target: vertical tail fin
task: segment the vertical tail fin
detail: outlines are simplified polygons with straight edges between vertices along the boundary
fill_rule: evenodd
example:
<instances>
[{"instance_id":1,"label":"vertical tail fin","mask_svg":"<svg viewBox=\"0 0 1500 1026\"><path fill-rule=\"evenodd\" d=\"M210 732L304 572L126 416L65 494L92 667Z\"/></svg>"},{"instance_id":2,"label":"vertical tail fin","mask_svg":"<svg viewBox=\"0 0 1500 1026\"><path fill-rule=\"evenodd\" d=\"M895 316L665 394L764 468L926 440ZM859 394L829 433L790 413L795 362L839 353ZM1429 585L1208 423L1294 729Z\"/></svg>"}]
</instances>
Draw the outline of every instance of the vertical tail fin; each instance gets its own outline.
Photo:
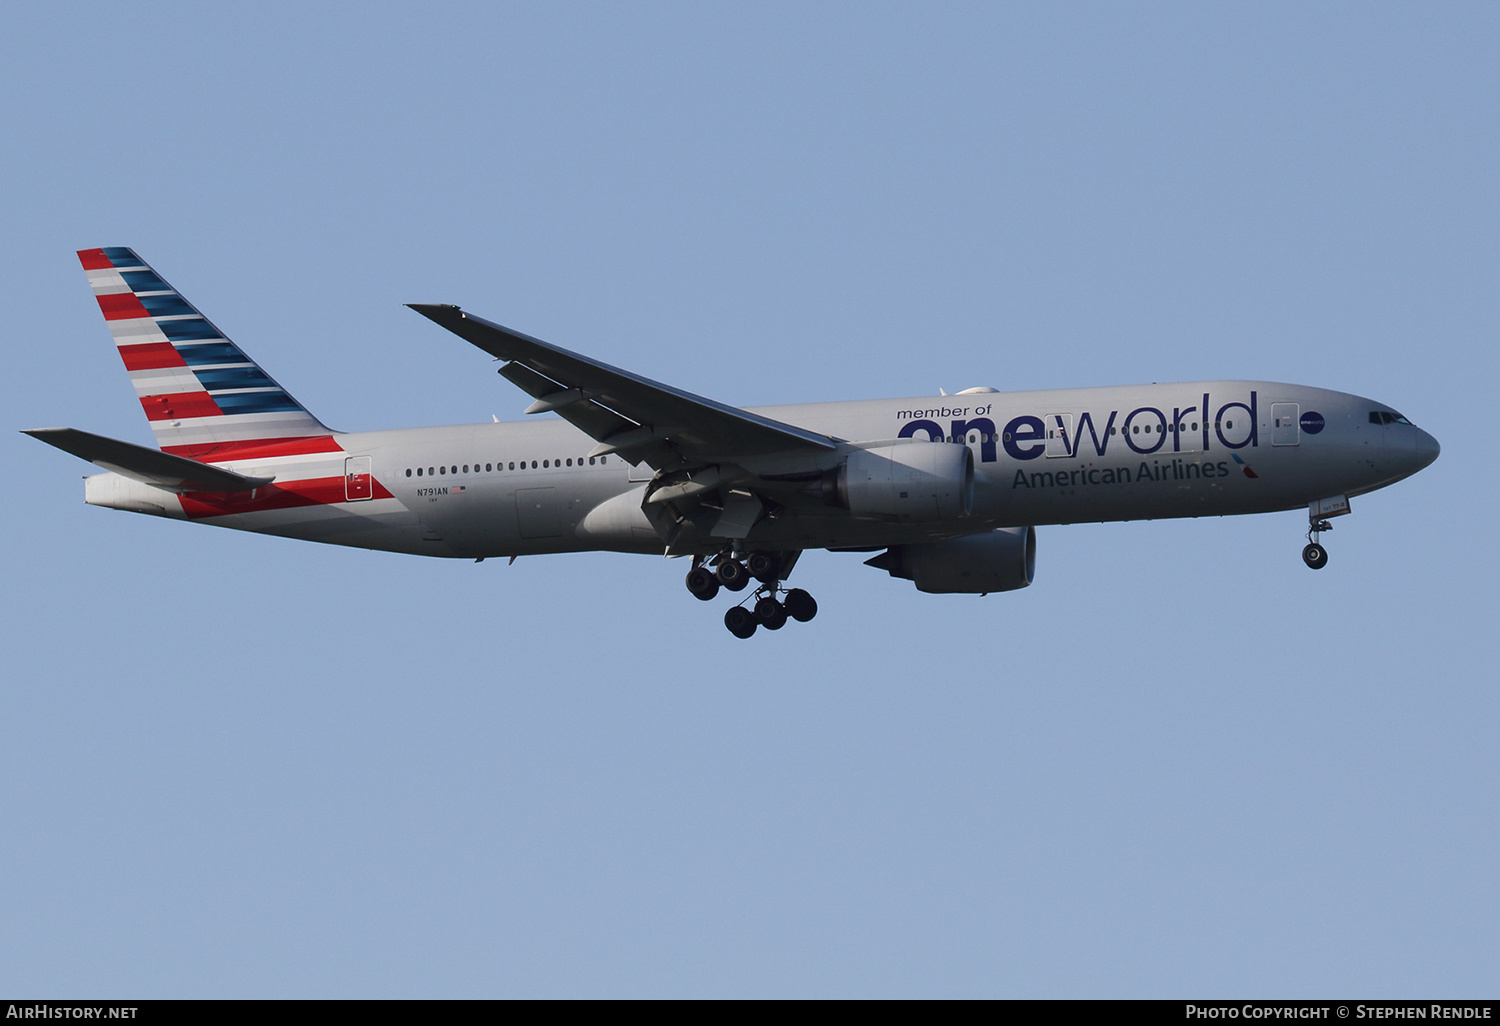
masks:
<instances>
[{"instance_id":1,"label":"vertical tail fin","mask_svg":"<svg viewBox=\"0 0 1500 1026\"><path fill-rule=\"evenodd\" d=\"M160 447L166 452L201 459L229 459L236 451L284 442L303 449L320 438L331 442L331 432L133 252L122 246L77 252Z\"/></svg>"}]
</instances>

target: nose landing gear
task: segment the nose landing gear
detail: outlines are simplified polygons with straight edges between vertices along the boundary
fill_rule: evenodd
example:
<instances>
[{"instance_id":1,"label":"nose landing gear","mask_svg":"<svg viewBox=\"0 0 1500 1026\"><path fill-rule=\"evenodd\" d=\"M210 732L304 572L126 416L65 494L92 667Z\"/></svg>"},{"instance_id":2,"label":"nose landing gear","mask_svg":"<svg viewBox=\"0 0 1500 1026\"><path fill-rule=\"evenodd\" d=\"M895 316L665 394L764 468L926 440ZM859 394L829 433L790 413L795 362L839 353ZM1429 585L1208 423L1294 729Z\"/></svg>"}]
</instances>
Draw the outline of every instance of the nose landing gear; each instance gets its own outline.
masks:
<instances>
[{"instance_id":1,"label":"nose landing gear","mask_svg":"<svg viewBox=\"0 0 1500 1026\"><path fill-rule=\"evenodd\" d=\"M1326 548L1319 543L1320 532L1331 531L1334 527L1329 521L1315 518L1310 518L1310 524L1307 536L1309 543L1303 548L1302 555L1305 564L1311 569L1318 570L1326 566L1329 558Z\"/></svg>"},{"instance_id":2,"label":"nose landing gear","mask_svg":"<svg viewBox=\"0 0 1500 1026\"><path fill-rule=\"evenodd\" d=\"M1320 544L1316 542L1311 542L1303 548L1302 557L1306 565L1312 569L1320 569L1327 565L1328 557L1327 550Z\"/></svg>"},{"instance_id":3,"label":"nose landing gear","mask_svg":"<svg viewBox=\"0 0 1500 1026\"><path fill-rule=\"evenodd\" d=\"M1309 526L1307 534L1308 543L1303 550L1302 555L1305 564L1311 569L1318 570L1326 566L1329 558L1327 550L1320 543L1320 533L1334 529L1329 518L1346 515L1352 511L1346 495L1338 495L1310 502L1308 508Z\"/></svg>"}]
</instances>

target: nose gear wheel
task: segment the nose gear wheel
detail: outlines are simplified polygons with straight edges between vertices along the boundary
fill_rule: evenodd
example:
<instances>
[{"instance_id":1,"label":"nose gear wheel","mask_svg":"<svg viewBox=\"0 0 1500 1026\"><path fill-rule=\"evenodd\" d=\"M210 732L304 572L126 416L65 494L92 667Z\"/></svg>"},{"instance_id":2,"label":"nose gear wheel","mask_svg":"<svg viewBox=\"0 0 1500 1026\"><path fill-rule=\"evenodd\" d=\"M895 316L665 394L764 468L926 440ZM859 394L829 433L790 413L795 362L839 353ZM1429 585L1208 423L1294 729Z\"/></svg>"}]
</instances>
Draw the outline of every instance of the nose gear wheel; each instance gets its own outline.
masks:
<instances>
[{"instance_id":1,"label":"nose gear wheel","mask_svg":"<svg viewBox=\"0 0 1500 1026\"><path fill-rule=\"evenodd\" d=\"M1329 557L1326 548L1320 544L1319 538L1322 531L1332 531L1333 525L1327 520L1310 517L1309 528L1307 535L1308 541L1302 552L1303 561L1311 569L1318 570L1326 567Z\"/></svg>"}]
</instances>

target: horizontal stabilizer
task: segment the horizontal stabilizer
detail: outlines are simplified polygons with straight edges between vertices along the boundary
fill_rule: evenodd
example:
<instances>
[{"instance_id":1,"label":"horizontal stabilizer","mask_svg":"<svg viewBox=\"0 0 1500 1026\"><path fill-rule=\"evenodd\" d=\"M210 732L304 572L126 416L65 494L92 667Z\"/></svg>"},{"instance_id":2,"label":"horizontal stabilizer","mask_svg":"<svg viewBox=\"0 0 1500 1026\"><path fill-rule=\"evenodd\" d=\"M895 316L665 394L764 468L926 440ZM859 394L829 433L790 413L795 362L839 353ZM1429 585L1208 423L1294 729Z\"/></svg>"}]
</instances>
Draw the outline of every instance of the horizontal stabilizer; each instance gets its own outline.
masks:
<instances>
[{"instance_id":1,"label":"horizontal stabilizer","mask_svg":"<svg viewBox=\"0 0 1500 1026\"><path fill-rule=\"evenodd\" d=\"M172 491L236 492L252 490L272 482L275 477L250 477L156 450L70 428L27 429L24 433L103 468L129 478Z\"/></svg>"}]
</instances>

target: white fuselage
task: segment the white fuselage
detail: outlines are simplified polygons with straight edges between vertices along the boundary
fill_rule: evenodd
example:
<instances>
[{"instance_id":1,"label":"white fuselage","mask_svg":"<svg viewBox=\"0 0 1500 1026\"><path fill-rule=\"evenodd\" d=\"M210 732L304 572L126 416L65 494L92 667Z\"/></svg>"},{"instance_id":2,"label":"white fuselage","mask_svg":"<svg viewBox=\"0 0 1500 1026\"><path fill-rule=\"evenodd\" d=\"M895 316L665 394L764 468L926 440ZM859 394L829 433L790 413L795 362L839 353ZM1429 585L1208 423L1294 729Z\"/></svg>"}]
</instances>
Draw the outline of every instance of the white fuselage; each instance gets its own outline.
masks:
<instances>
[{"instance_id":1,"label":"white fuselage","mask_svg":"<svg viewBox=\"0 0 1500 1026\"><path fill-rule=\"evenodd\" d=\"M1356 395L1257 380L1191 383L859 401L758 408L751 412L857 444L903 439L965 445L973 452L975 476L971 515L942 522L898 521L809 504L769 510L742 541L745 549L857 548L923 542L1011 526L1254 513L1297 508L1327 497L1365 493L1413 474L1436 457L1437 442L1408 423L1381 423L1371 413L1389 408ZM427 555L470 558L590 550L662 552L663 542L640 508L652 470L613 455L589 459L595 441L566 422L550 417L531 421L336 434L328 451L216 463L247 476L276 478L265 490L226 497L177 495L112 473L89 478L90 503L323 542ZM750 469L758 474L788 469L769 457ZM790 469L817 472L803 456Z\"/></svg>"}]
</instances>

